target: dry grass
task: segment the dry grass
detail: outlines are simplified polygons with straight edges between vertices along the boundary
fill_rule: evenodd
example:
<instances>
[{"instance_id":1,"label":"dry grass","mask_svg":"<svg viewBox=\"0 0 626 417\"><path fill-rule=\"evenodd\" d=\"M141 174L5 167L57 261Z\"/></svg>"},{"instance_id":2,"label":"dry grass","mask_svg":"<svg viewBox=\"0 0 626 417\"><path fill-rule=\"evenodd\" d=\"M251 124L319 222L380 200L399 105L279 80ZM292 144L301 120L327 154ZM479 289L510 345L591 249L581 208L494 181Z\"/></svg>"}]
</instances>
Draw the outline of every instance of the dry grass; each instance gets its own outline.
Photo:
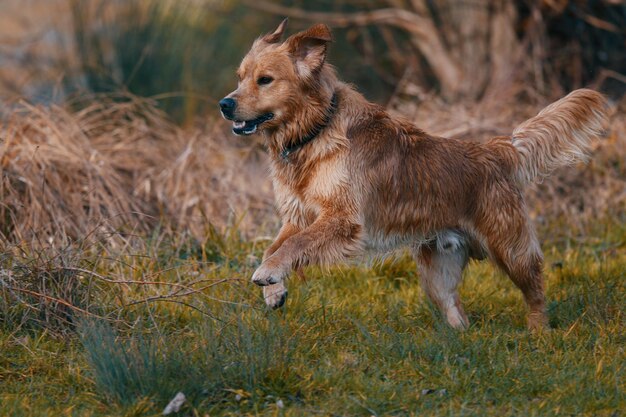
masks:
<instances>
[{"instance_id":1,"label":"dry grass","mask_svg":"<svg viewBox=\"0 0 626 417\"><path fill-rule=\"evenodd\" d=\"M63 107L55 106L49 108L22 103L9 116L0 130L0 158L2 170L0 224L4 241L18 242L35 239L51 243L56 240L77 239L94 232L104 235L114 232L149 231L157 222L165 222L168 226L191 230L199 237L207 223L220 226L233 221L232 215L250 210L254 215L247 220L261 221L259 214L271 213L270 192L265 173L262 153L257 145L232 140L220 127L183 130L174 124L150 101L128 96L99 96L80 103L73 102Z\"/></svg>"},{"instance_id":2,"label":"dry grass","mask_svg":"<svg viewBox=\"0 0 626 417\"><path fill-rule=\"evenodd\" d=\"M8 115L0 130L1 189L0 228L4 242L36 241L58 246L92 233L104 236L151 230L158 223L174 230L188 230L199 239L204 239L208 224L219 229L237 222L238 229L250 236L275 228L277 220L272 207L271 185L268 178L266 155L258 141L233 137L225 123L212 120L184 129L174 124L158 108L156 102L127 95L94 96L52 107L35 106L22 102ZM568 220L578 222L604 215L623 212L626 204L626 125L623 109L618 109L612 119L612 129L607 140L597 143L591 164L557 171L552 177L528 190L534 214L552 218L565 215ZM493 135L509 133L516 124L533 114L543 103L533 106L499 100L487 100L474 106L444 105L431 98L414 99L395 104L395 111L411 118L426 130L436 134L479 140Z\"/></svg>"}]
</instances>

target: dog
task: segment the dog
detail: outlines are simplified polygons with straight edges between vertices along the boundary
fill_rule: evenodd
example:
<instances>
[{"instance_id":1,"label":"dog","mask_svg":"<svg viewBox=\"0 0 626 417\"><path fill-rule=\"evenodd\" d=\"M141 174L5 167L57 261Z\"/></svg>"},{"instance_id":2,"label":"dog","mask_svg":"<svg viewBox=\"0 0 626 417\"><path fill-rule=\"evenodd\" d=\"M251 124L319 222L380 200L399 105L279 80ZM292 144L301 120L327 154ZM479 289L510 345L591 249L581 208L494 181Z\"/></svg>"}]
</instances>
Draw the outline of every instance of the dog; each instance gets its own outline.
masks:
<instances>
[{"instance_id":1,"label":"dog","mask_svg":"<svg viewBox=\"0 0 626 417\"><path fill-rule=\"evenodd\" d=\"M601 94L587 89L576 90L517 127L510 136L496 137L484 143L442 138L429 135L410 122L392 117L380 106L369 102L351 86L339 80L333 67L325 61L332 38L330 29L322 23L284 39L286 19L274 31L256 40L238 68L238 88L219 102L223 117L231 121L235 135L263 134L271 160L271 176L282 227L251 278L254 283L262 287L267 306L278 308L285 303L287 292L285 280L292 270L311 264L332 264L368 250L385 252L404 247L410 250L418 266L421 286L452 327L462 329L470 325L456 290L469 259L489 259L505 272L521 291L528 307L528 327L533 330L547 326L542 268L543 255L523 197L524 185L548 174L557 167L586 159L593 139L603 135L607 119L607 102Z\"/></svg>"}]
</instances>

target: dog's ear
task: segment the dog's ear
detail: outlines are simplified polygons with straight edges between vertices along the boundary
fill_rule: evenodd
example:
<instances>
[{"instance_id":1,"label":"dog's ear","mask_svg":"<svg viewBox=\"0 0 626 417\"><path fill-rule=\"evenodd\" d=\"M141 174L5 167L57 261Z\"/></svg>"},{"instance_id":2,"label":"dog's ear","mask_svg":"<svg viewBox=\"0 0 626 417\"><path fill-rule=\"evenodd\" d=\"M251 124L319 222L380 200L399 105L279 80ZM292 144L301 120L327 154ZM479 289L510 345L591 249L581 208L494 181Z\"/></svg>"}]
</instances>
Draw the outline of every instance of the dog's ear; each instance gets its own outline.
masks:
<instances>
[{"instance_id":1,"label":"dog's ear","mask_svg":"<svg viewBox=\"0 0 626 417\"><path fill-rule=\"evenodd\" d=\"M280 42L284 33L286 26L288 22L288 18L285 18L279 25L275 31L269 34L265 35L262 39L264 41L271 44Z\"/></svg>"},{"instance_id":2,"label":"dog's ear","mask_svg":"<svg viewBox=\"0 0 626 417\"><path fill-rule=\"evenodd\" d=\"M324 24L317 24L304 31L296 34L287 39L286 42L289 51L294 58L298 70L302 75L307 76L318 71L324 63L326 56L328 43L332 41L332 37L330 29Z\"/></svg>"}]
</instances>

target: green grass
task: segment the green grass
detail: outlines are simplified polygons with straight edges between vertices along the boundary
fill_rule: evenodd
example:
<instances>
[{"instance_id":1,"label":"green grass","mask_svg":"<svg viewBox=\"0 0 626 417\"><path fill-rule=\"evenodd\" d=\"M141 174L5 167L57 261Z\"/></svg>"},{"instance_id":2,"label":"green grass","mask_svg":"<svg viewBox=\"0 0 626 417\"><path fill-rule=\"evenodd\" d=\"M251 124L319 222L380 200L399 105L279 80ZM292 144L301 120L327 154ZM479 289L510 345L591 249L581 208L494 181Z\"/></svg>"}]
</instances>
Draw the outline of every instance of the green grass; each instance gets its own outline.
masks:
<instances>
[{"instance_id":1,"label":"green grass","mask_svg":"<svg viewBox=\"0 0 626 417\"><path fill-rule=\"evenodd\" d=\"M61 288L89 287L89 298L79 291L73 300L95 316L89 316L41 302L50 317L55 313L66 320L53 320L15 302L15 295L4 290L0 303L0 416L157 416L179 390L189 397L179 416L222 415L394 415L499 416L594 415L617 416L626 406L624 380L626 244L626 225L618 220L606 220L582 230L553 225L543 229L551 330L537 334L526 332L523 299L508 279L486 263L470 265L461 293L472 325L466 332L451 331L423 297L412 261L406 255L368 268L357 264L323 270L309 268L305 282L293 276L289 285L290 297L283 311L265 310L258 289L248 282L266 242L245 242L232 230L222 235L214 230L202 245L182 237L149 239L142 245L113 252L83 244L70 255L57 257L27 250L1 259L3 271L21 271L21 279L33 279L32 291L44 291L33 280L54 277ZM159 281L201 290L185 296L171 296L175 289L165 284L110 283L84 273L54 275L55 271L90 270L110 279ZM38 299L22 294L21 301L33 304ZM68 297L67 290L48 294Z\"/></svg>"}]
</instances>

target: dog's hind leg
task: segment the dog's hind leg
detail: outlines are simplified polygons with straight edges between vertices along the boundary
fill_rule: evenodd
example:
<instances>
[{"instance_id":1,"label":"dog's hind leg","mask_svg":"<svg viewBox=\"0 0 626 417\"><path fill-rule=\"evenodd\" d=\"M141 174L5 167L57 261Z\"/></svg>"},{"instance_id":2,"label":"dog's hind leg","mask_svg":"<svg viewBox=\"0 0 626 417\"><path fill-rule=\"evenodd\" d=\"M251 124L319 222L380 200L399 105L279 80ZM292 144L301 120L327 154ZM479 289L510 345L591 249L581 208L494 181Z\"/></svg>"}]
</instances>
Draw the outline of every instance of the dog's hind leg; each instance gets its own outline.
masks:
<instances>
[{"instance_id":1,"label":"dog's hind leg","mask_svg":"<svg viewBox=\"0 0 626 417\"><path fill-rule=\"evenodd\" d=\"M528 318L528 327L532 330L547 327L547 319L545 313L545 300L542 270L543 258L539 243L531 226L527 226L517 237L526 244L511 244L510 240L499 236L489 238L489 249L498 265L503 269L514 283L522 292L529 309Z\"/></svg>"},{"instance_id":2,"label":"dog's hind leg","mask_svg":"<svg viewBox=\"0 0 626 417\"><path fill-rule=\"evenodd\" d=\"M469 322L461 304L457 288L462 278L462 273L469 259L469 250L467 240L455 232L448 232L438 236L436 242L420 246L415 250L414 255L420 274L420 282L428 297L441 311L451 326L458 329L469 327Z\"/></svg>"},{"instance_id":3,"label":"dog's hind leg","mask_svg":"<svg viewBox=\"0 0 626 417\"><path fill-rule=\"evenodd\" d=\"M492 215L483 217L481 224L477 224L478 232L484 236L489 250L490 256L500 268L504 270L517 287L521 290L529 309L528 320L528 326L531 330L546 327L545 302L542 268L543 264L543 255L535 231L520 199L511 198L506 202L497 203L497 197L490 201L496 205L489 211Z\"/></svg>"}]
</instances>

